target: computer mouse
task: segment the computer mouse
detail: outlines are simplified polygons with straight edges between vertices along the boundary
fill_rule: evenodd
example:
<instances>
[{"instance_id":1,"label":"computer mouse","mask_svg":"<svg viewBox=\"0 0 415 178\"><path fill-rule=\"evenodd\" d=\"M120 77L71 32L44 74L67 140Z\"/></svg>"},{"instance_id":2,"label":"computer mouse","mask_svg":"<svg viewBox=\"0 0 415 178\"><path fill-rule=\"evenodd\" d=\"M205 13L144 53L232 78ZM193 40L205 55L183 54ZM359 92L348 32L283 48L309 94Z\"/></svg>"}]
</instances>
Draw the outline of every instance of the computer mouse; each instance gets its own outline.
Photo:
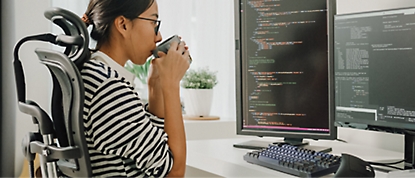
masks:
<instances>
[{"instance_id":1,"label":"computer mouse","mask_svg":"<svg viewBox=\"0 0 415 178\"><path fill-rule=\"evenodd\" d=\"M340 166L336 172L334 177L339 177L337 178L346 177L375 177L375 173L373 168L370 164L363 160L355 156L349 154L343 153L342 153Z\"/></svg>"}]
</instances>

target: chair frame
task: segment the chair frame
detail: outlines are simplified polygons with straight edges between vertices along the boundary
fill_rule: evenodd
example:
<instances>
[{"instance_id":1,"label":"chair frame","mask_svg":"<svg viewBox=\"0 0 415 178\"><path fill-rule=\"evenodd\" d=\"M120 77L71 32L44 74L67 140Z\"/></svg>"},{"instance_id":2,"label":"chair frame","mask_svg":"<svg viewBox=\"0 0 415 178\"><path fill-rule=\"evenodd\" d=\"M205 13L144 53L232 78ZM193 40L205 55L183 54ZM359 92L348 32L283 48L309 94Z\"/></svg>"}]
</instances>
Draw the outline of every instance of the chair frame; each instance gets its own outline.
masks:
<instances>
[{"instance_id":1,"label":"chair frame","mask_svg":"<svg viewBox=\"0 0 415 178\"><path fill-rule=\"evenodd\" d=\"M82 78L80 74L83 64L90 57L88 32L85 25L79 16L67 10L61 8L53 7L45 11L45 17L60 27L61 27L65 34L55 35L49 33L45 34L29 36L22 39L17 43L14 52L14 65L18 98L18 107L21 112L32 116L32 122L38 126L38 132L29 132L22 142L23 151L30 164L30 175L34 178L33 162L36 155L40 156L40 164L42 173L42 177L59 177L63 176L76 177L91 177L92 173L88 151L84 133L83 113L84 101L84 88ZM19 49L22 44L28 41L42 41L65 47L64 53L55 50L38 48L34 50L40 62L46 66L51 74L54 88L51 101L52 107L52 117L38 105L35 101L27 100L23 66L19 59Z\"/></svg>"}]
</instances>

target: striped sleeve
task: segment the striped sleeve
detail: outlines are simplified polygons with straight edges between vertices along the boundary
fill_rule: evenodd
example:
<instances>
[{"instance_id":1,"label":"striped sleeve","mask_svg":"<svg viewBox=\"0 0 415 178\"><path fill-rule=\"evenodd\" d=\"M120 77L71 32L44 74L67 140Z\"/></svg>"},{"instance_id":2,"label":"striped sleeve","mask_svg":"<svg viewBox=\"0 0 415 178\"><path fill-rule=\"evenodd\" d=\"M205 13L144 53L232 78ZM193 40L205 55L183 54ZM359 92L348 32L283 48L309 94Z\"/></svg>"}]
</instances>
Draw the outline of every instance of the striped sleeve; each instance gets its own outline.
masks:
<instances>
[{"instance_id":1,"label":"striped sleeve","mask_svg":"<svg viewBox=\"0 0 415 178\"><path fill-rule=\"evenodd\" d=\"M164 118L159 118L151 113L150 111L149 113L148 107L148 103L146 103L144 109L145 107L145 109L147 113L146 113L147 115L153 123L153 125L154 125L160 128L164 129Z\"/></svg>"},{"instance_id":2,"label":"striped sleeve","mask_svg":"<svg viewBox=\"0 0 415 178\"><path fill-rule=\"evenodd\" d=\"M150 113L146 112L145 107L139 99L136 92L131 89L122 78L111 77L107 78L104 76L109 73L102 73L103 76L99 76L89 80L91 85L85 84L86 91L90 92L87 121L89 126L88 134L92 136L94 148L105 154L112 155L117 155L124 158L135 160L136 167L143 173L149 176L162 177L166 176L172 167L173 161L172 154L167 143L168 137L163 128L164 124L163 119L158 118ZM91 87L94 85L99 87Z\"/></svg>"}]
</instances>

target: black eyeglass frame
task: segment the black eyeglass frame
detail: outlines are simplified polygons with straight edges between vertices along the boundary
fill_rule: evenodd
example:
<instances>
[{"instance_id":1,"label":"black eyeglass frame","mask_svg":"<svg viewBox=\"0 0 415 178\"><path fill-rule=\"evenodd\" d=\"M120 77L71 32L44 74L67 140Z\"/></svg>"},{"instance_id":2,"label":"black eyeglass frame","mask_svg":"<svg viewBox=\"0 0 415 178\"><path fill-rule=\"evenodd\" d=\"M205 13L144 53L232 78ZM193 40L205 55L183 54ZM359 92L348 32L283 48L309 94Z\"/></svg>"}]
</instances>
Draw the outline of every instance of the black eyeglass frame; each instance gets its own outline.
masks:
<instances>
[{"instance_id":1,"label":"black eyeglass frame","mask_svg":"<svg viewBox=\"0 0 415 178\"><path fill-rule=\"evenodd\" d=\"M156 23L156 26L154 30L155 30L155 34L158 35L160 24L161 26L161 20L157 20L146 18L140 17L136 17L139 19L145 20L152 21Z\"/></svg>"}]
</instances>

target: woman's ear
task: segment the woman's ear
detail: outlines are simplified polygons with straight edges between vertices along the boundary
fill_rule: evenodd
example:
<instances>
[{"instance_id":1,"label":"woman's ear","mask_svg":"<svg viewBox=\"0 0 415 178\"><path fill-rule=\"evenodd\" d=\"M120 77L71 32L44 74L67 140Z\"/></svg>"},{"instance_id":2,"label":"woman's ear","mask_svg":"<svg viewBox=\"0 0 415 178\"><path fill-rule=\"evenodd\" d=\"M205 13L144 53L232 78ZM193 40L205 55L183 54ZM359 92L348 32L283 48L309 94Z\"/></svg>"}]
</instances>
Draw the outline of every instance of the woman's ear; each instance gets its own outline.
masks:
<instances>
[{"instance_id":1,"label":"woman's ear","mask_svg":"<svg viewBox=\"0 0 415 178\"><path fill-rule=\"evenodd\" d=\"M117 32L118 31L123 37L127 37L128 33L127 34L128 30L127 29L131 28L130 24L128 19L123 16L121 16L117 17L114 21L114 26Z\"/></svg>"}]
</instances>

